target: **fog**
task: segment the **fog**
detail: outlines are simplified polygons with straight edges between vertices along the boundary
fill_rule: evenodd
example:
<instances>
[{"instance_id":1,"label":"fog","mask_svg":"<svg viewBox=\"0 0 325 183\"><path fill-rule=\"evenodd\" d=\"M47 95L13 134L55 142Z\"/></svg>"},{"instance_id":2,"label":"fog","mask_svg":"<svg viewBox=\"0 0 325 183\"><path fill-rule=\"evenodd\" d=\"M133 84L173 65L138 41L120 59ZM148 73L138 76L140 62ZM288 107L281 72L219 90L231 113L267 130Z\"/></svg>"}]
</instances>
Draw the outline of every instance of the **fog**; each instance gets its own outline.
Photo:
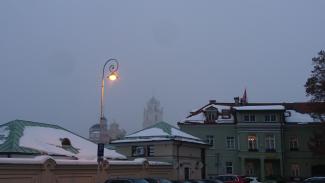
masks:
<instances>
[{"instance_id":1,"label":"fog","mask_svg":"<svg viewBox=\"0 0 325 183\"><path fill-rule=\"evenodd\" d=\"M104 112L109 121L116 120L120 126L130 132L141 128L145 104L152 96L156 97L164 108L164 120L175 125L177 121L184 119L190 111L205 104L211 99L223 102L232 102L234 96L241 96L246 87L249 102L296 102L309 100L305 95L304 84L312 69L311 60L320 50L325 48L324 34L325 30L324 1L319 0L309 1L296 0L286 1L215 1L165 0L161 1L143 0L118 1L44 0L35 1L1 0L0 8L0 124L17 119L56 124L87 137L89 127L98 122L100 109L100 81L103 64L110 58L118 58L120 79L114 83L106 82Z\"/></svg>"}]
</instances>

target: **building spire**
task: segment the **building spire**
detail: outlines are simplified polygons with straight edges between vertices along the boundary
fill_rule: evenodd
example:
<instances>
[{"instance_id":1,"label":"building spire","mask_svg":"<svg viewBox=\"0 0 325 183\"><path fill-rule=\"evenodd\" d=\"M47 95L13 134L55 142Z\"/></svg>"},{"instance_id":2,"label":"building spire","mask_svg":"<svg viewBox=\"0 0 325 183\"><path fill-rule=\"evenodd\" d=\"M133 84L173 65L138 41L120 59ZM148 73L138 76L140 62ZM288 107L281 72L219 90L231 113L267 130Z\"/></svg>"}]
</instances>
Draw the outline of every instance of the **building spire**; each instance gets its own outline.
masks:
<instances>
[{"instance_id":1,"label":"building spire","mask_svg":"<svg viewBox=\"0 0 325 183\"><path fill-rule=\"evenodd\" d=\"M245 89L243 95L241 99L241 101L242 105L246 105L248 102L248 100L246 88Z\"/></svg>"}]
</instances>

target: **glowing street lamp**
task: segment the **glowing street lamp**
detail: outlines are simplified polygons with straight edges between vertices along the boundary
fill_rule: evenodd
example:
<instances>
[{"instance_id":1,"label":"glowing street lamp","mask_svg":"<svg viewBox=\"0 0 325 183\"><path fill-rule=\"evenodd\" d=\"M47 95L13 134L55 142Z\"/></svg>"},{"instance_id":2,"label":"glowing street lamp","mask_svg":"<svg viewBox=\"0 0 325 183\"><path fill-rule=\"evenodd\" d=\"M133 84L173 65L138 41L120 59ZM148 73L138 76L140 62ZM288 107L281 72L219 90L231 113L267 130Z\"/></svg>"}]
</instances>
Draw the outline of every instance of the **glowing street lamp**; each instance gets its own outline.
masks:
<instances>
[{"instance_id":1,"label":"glowing street lamp","mask_svg":"<svg viewBox=\"0 0 325 183\"><path fill-rule=\"evenodd\" d=\"M110 58L112 59L107 60L104 65L103 67L102 74L101 95L100 106L100 130L98 147L97 154L97 159L99 165L103 160L104 154L104 150L105 140L107 132L107 127L105 124L106 119L105 118L103 113L104 103L104 94L105 74L105 69L107 65L108 67L108 74L107 78L112 81L116 81L114 80L118 79L118 73L117 73L119 65L118 61L116 59Z\"/></svg>"}]
</instances>

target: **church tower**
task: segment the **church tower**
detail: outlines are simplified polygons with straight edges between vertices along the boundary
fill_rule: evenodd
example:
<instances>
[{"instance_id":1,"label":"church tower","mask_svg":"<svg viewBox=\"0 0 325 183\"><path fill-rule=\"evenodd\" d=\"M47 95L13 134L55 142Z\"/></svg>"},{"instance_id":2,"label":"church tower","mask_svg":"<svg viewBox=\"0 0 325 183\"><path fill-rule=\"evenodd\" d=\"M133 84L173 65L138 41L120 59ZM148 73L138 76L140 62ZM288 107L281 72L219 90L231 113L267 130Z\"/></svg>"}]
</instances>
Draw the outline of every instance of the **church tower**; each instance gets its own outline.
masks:
<instances>
[{"instance_id":1,"label":"church tower","mask_svg":"<svg viewBox=\"0 0 325 183\"><path fill-rule=\"evenodd\" d=\"M144 110L143 128L146 128L155 124L163 120L163 109L164 108L160 107L160 102L154 97L153 97L148 101L147 105Z\"/></svg>"}]
</instances>

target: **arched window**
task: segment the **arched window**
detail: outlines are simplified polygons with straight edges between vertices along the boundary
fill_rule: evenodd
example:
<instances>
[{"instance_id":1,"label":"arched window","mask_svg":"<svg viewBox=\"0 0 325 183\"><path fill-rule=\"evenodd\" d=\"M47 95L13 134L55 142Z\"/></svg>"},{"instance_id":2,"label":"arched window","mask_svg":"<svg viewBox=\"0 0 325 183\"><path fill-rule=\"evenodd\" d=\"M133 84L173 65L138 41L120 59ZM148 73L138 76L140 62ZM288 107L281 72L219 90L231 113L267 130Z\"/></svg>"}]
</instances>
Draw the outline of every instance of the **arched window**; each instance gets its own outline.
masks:
<instances>
[{"instance_id":1,"label":"arched window","mask_svg":"<svg viewBox=\"0 0 325 183\"><path fill-rule=\"evenodd\" d=\"M61 145L64 146L71 146L71 143L69 139L68 138L65 138L61 139Z\"/></svg>"}]
</instances>

